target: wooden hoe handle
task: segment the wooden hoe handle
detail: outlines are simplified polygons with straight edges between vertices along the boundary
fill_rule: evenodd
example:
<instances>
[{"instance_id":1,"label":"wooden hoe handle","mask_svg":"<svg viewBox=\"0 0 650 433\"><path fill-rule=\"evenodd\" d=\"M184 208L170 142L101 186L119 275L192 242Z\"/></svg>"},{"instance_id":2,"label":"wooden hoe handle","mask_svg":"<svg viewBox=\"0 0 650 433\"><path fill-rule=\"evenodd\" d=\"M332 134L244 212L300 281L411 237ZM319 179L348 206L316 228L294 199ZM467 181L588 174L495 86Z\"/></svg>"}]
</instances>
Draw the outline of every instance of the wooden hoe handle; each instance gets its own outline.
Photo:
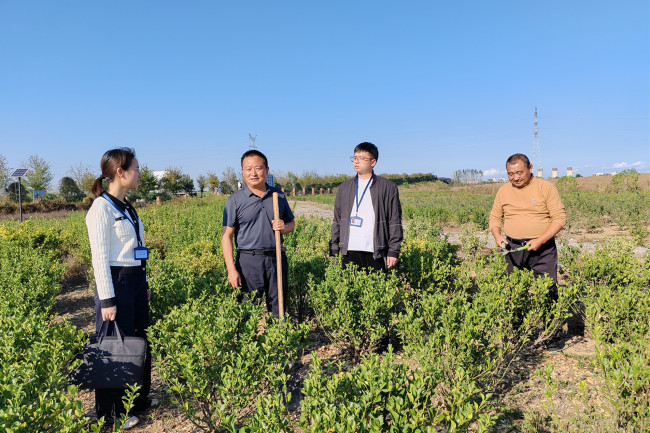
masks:
<instances>
[{"instance_id":1,"label":"wooden hoe handle","mask_svg":"<svg viewBox=\"0 0 650 433\"><path fill-rule=\"evenodd\" d=\"M277 287L279 318L283 318L284 314L283 284L282 263L281 236L280 230L276 230L275 233L276 258L277 272ZM280 220L279 214L278 193L274 192L272 196L273 200L274 220Z\"/></svg>"}]
</instances>

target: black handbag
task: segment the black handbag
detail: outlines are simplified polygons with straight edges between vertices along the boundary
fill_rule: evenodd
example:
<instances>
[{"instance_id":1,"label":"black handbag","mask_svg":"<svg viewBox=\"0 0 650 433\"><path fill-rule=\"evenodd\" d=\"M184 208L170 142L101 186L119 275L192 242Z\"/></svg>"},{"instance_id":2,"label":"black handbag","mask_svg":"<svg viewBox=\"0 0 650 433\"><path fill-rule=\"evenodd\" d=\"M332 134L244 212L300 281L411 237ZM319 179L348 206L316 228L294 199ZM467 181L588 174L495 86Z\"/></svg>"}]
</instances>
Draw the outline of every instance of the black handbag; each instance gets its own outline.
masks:
<instances>
[{"instance_id":1,"label":"black handbag","mask_svg":"<svg viewBox=\"0 0 650 433\"><path fill-rule=\"evenodd\" d=\"M145 338L138 337L124 336L117 323L113 321L116 336L107 336L109 322L104 320L97 335L92 335L84 350L82 356L83 362L79 368L73 373L72 382L82 388L92 388L96 389L109 388L125 388L130 384L142 384L147 346L147 342Z\"/></svg>"}]
</instances>

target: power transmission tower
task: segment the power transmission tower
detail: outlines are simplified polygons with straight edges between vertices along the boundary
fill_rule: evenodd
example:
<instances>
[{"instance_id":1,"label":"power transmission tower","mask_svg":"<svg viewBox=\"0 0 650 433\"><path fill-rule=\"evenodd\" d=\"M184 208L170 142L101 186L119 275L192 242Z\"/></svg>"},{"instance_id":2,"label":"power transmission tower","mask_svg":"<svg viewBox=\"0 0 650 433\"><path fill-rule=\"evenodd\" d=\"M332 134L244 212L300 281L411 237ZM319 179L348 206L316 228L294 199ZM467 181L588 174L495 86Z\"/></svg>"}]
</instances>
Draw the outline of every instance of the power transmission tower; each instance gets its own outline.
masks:
<instances>
[{"instance_id":1,"label":"power transmission tower","mask_svg":"<svg viewBox=\"0 0 650 433\"><path fill-rule=\"evenodd\" d=\"M250 145L250 149L256 149L256 147L255 143L257 135L253 136L249 133Z\"/></svg>"},{"instance_id":2,"label":"power transmission tower","mask_svg":"<svg viewBox=\"0 0 650 433\"><path fill-rule=\"evenodd\" d=\"M533 136L531 162L534 168L538 169L538 176L540 172L541 174L542 166L541 151L538 134L538 128L537 107L535 107L534 115Z\"/></svg>"}]
</instances>

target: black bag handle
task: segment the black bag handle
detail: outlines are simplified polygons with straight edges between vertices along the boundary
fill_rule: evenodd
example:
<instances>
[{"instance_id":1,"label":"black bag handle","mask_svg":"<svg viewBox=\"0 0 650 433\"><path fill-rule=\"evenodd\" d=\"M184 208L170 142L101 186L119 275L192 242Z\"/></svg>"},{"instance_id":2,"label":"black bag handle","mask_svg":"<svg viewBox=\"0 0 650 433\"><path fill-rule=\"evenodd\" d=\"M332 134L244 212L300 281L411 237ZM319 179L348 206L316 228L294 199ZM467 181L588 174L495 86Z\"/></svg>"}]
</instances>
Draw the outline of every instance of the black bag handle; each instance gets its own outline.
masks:
<instances>
[{"instance_id":1,"label":"black bag handle","mask_svg":"<svg viewBox=\"0 0 650 433\"><path fill-rule=\"evenodd\" d=\"M107 336L108 332L108 328L111 322L114 326L116 338L117 336L123 344L124 340L124 336L119 326L118 325L117 321L110 321L104 320L101 325L98 334L97 332L98 341L101 342L103 338Z\"/></svg>"}]
</instances>

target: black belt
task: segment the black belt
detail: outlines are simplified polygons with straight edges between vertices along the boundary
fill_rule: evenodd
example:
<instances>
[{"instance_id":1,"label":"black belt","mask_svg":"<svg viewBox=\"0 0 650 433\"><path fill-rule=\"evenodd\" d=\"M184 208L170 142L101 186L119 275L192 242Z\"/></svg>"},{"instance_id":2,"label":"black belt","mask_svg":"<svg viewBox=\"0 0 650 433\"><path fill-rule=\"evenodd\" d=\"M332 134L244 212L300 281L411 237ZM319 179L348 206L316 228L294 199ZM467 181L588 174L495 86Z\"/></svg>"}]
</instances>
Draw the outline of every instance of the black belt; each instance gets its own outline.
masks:
<instances>
[{"instance_id":1,"label":"black belt","mask_svg":"<svg viewBox=\"0 0 650 433\"><path fill-rule=\"evenodd\" d=\"M532 239L533 238L527 239L517 239L506 236L506 239L510 242L514 244L521 245L525 245L528 241Z\"/></svg>"},{"instance_id":2,"label":"black belt","mask_svg":"<svg viewBox=\"0 0 650 433\"><path fill-rule=\"evenodd\" d=\"M252 249L247 250L241 249L237 250L238 253L240 253L252 255L274 256L276 252L275 248L271 249L252 250ZM282 247L280 251L285 252L286 251L286 247Z\"/></svg>"}]
</instances>

